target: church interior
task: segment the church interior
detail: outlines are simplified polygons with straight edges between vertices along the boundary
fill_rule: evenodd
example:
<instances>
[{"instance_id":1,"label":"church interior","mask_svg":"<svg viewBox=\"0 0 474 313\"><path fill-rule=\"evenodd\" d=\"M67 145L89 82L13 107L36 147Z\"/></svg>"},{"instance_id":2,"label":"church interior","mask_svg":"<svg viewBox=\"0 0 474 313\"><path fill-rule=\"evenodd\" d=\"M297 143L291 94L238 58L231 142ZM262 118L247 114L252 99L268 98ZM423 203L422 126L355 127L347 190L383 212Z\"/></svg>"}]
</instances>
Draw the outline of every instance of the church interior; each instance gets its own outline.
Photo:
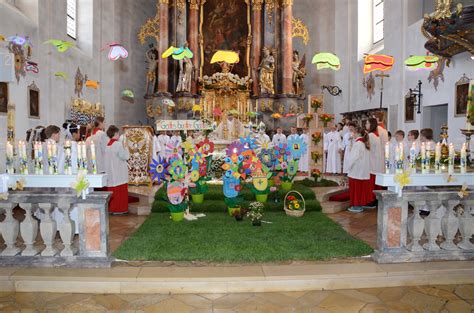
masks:
<instances>
[{"instance_id":1,"label":"church interior","mask_svg":"<svg viewBox=\"0 0 474 313\"><path fill-rule=\"evenodd\" d=\"M473 312L474 306L474 0L0 0L0 312L30 309L49 312L126 310L159 312Z\"/></svg>"}]
</instances>

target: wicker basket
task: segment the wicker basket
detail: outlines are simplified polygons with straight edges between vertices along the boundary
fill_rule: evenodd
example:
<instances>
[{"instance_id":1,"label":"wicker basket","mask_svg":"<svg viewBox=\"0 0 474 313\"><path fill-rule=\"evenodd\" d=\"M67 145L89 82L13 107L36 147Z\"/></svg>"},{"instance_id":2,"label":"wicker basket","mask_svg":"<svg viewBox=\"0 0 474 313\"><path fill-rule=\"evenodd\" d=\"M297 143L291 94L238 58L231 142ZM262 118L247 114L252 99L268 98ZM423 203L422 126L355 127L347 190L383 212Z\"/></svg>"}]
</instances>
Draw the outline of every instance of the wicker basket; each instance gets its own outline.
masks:
<instances>
[{"instance_id":1,"label":"wicker basket","mask_svg":"<svg viewBox=\"0 0 474 313\"><path fill-rule=\"evenodd\" d=\"M292 190L285 195L284 202L284 209L286 213L288 216L297 217L301 217L304 215L305 211L305 201L303 196L298 191ZM289 210L287 207L287 199L290 194L291 194L294 193L298 195L301 199L303 203L303 208L300 210Z\"/></svg>"}]
</instances>

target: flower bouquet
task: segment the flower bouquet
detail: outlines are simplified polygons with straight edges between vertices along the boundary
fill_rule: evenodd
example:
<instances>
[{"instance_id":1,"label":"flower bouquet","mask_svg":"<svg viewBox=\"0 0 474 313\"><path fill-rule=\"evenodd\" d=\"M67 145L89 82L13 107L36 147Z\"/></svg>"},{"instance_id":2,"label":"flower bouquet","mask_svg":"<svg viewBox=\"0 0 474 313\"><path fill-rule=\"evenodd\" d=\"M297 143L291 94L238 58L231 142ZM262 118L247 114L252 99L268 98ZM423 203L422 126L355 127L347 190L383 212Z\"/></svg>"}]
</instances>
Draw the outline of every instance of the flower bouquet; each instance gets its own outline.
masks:
<instances>
[{"instance_id":1,"label":"flower bouquet","mask_svg":"<svg viewBox=\"0 0 474 313\"><path fill-rule=\"evenodd\" d=\"M312 140L315 145L318 145L322 138L321 132L316 132L312 134Z\"/></svg>"},{"instance_id":2,"label":"flower bouquet","mask_svg":"<svg viewBox=\"0 0 474 313\"><path fill-rule=\"evenodd\" d=\"M309 113L303 115L303 120L305 124L305 127L308 127L310 122L313 120L313 114Z\"/></svg>"},{"instance_id":3,"label":"flower bouquet","mask_svg":"<svg viewBox=\"0 0 474 313\"><path fill-rule=\"evenodd\" d=\"M299 192L295 191L291 191L286 194L284 201L284 209L287 215L290 216L297 217L301 217L304 215L305 209L305 202L303 197Z\"/></svg>"},{"instance_id":4,"label":"flower bouquet","mask_svg":"<svg viewBox=\"0 0 474 313\"><path fill-rule=\"evenodd\" d=\"M321 153L314 151L312 153L311 151L311 156L312 160L316 163L318 163L322 156Z\"/></svg>"},{"instance_id":5,"label":"flower bouquet","mask_svg":"<svg viewBox=\"0 0 474 313\"><path fill-rule=\"evenodd\" d=\"M313 169L311 172L311 176L313 177L316 182L320 182L321 180L321 176L322 174L320 170L318 169Z\"/></svg>"},{"instance_id":6,"label":"flower bouquet","mask_svg":"<svg viewBox=\"0 0 474 313\"><path fill-rule=\"evenodd\" d=\"M255 226L261 226L261 222L264 212L264 206L262 203L258 202L253 202L249 204L249 210L247 213L247 217L252 221L252 225Z\"/></svg>"},{"instance_id":7,"label":"flower bouquet","mask_svg":"<svg viewBox=\"0 0 474 313\"><path fill-rule=\"evenodd\" d=\"M325 113L319 115L319 119L322 123L323 122L324 127L327 127L327 123L332 121L334 119L334 115Z\"/></svg>"},{"instance_id":8,"label":"flower bouquet","mask_svg":"<svg viewBox=\"0 0 474 313\"><path fill-rule=\"evenodd\" d=\"M322 101L319 99L311 99L311 106L314 111L316 111L322 107Z\"/></svg>"}]
</instances>

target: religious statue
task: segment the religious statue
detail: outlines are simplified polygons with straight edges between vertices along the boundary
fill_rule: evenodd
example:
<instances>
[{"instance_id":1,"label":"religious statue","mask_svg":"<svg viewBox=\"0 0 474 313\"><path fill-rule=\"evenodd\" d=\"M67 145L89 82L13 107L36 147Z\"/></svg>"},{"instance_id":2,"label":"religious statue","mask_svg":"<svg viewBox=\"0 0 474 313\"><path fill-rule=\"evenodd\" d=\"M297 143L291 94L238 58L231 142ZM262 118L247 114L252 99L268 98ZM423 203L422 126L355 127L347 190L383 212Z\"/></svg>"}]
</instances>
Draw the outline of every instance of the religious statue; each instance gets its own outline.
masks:
<instances>
[{"instance_id":1,"label":"religious statue","mask_svg":"<svg viewBox=\"0 0 474 313\"><path fill-rule=\"evenodd\" d=\"M305 90L304 83L304 79L306 75L305 62L305 55L301 61L300 62L298 50L297 52L296 49L293 53L293 60L292 65L293 73L292 77L293 89L293 93L298 96L300 96L304 94Z\"/></svg>"},{"instance_id":2,"label":"religious statue","mask_svg":"<svg viewBox=\"0 0 474 313\"><path fill-rule=\"evenodd\" d=\"M268 47L263 47L263 57L260 64L258 68L259 72L259 80L260 90L261 94L275 94L274 87L274 80L275 60L272 53Z\"/></svg>"},{"instance_id":3,"label":"religious statue","mask_svg":"<svg viewBox=\"0 0 474 313\"><path fill-rule=\"evenodd\" d=\"M194 66L191 59L186 56L185 57L179 60L179 64L180 68L178 83L177 87L176 92L191 92L191 85L193 73ZM185 49L189 47L187 41L184 46Z\"/></svg>"},{"instance_id":4,"label":"religious statue","mask_svg":"<svg viewBox=\"0 0 474 313\"><path fill-rule=\"evenodd\" d=\"M227 115L227 119L225 119L219 124L214 133L217 139L226 140L232 141L238 139L243 133L243 125L239 120L234 117L235 112L229 112Z\"/></svg>"},{"instance_id":5,"label":"religious statue","mask_svg":"<svg viewBox=\"0 0 474 313\"><path fill-rule=\"evenodd\" d=\"M155 92L155 86L157 77L158 51L153 45L151 45L149 50L147 50L146 55L148 66L146 80L146 95L154 94ZM149 92L150 87L151 85L151 92Z\"/></svg>"}]
</instances>

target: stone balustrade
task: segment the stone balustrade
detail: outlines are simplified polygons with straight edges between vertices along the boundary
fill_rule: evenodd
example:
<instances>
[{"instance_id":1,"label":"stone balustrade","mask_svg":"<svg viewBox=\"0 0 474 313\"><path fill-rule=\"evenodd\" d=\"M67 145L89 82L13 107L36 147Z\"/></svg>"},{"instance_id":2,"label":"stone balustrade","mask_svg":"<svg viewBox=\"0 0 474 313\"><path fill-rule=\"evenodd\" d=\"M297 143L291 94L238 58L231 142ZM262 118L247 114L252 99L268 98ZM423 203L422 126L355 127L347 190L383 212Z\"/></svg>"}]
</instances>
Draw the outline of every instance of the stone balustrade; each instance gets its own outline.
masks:
<instances>
[{"instance_id":1,"label":"stone balustrade","mask_svg":"<svg viewBox=\"0 0 474 313\"><path fill-rule=\"evenodd\" d=\"M416 262L439 260L474 260L474 246L471 241L474 231L474 192L466 192L461 199L458 188L438 188L436 189L419 191L411 190L404 191L400 198L397 193L390 191L377 191L378 206L377 247L373 255L374 259L380 263ZM423 213L429 210L429 214Z\"/></svg>"},{"instance_id":2,"label":"stone balustrade","mask_svg":"<svg viewBox=\"0 0 474 313\"><path fill-rule=\"evenodd\" d=\"M7 266L11 265L20 266L60 266L83 267L108 267L111 263L108 241L109 232L107 206L110 196L110 192L92 192L84 199L78 197L68 189L27 189L23 191L13 191L9 193L7 200L0 200L0 234L4 242L4 249L0 243L0 264ZM75 224L70 217L70 212L76 206L78 211L78 235L76 235ZM52 218L52 211L57 207L63 214L63 220L59 222ZM34 213L40 209L41 219L36 218Z\"/></svg>"}]
</instances>

